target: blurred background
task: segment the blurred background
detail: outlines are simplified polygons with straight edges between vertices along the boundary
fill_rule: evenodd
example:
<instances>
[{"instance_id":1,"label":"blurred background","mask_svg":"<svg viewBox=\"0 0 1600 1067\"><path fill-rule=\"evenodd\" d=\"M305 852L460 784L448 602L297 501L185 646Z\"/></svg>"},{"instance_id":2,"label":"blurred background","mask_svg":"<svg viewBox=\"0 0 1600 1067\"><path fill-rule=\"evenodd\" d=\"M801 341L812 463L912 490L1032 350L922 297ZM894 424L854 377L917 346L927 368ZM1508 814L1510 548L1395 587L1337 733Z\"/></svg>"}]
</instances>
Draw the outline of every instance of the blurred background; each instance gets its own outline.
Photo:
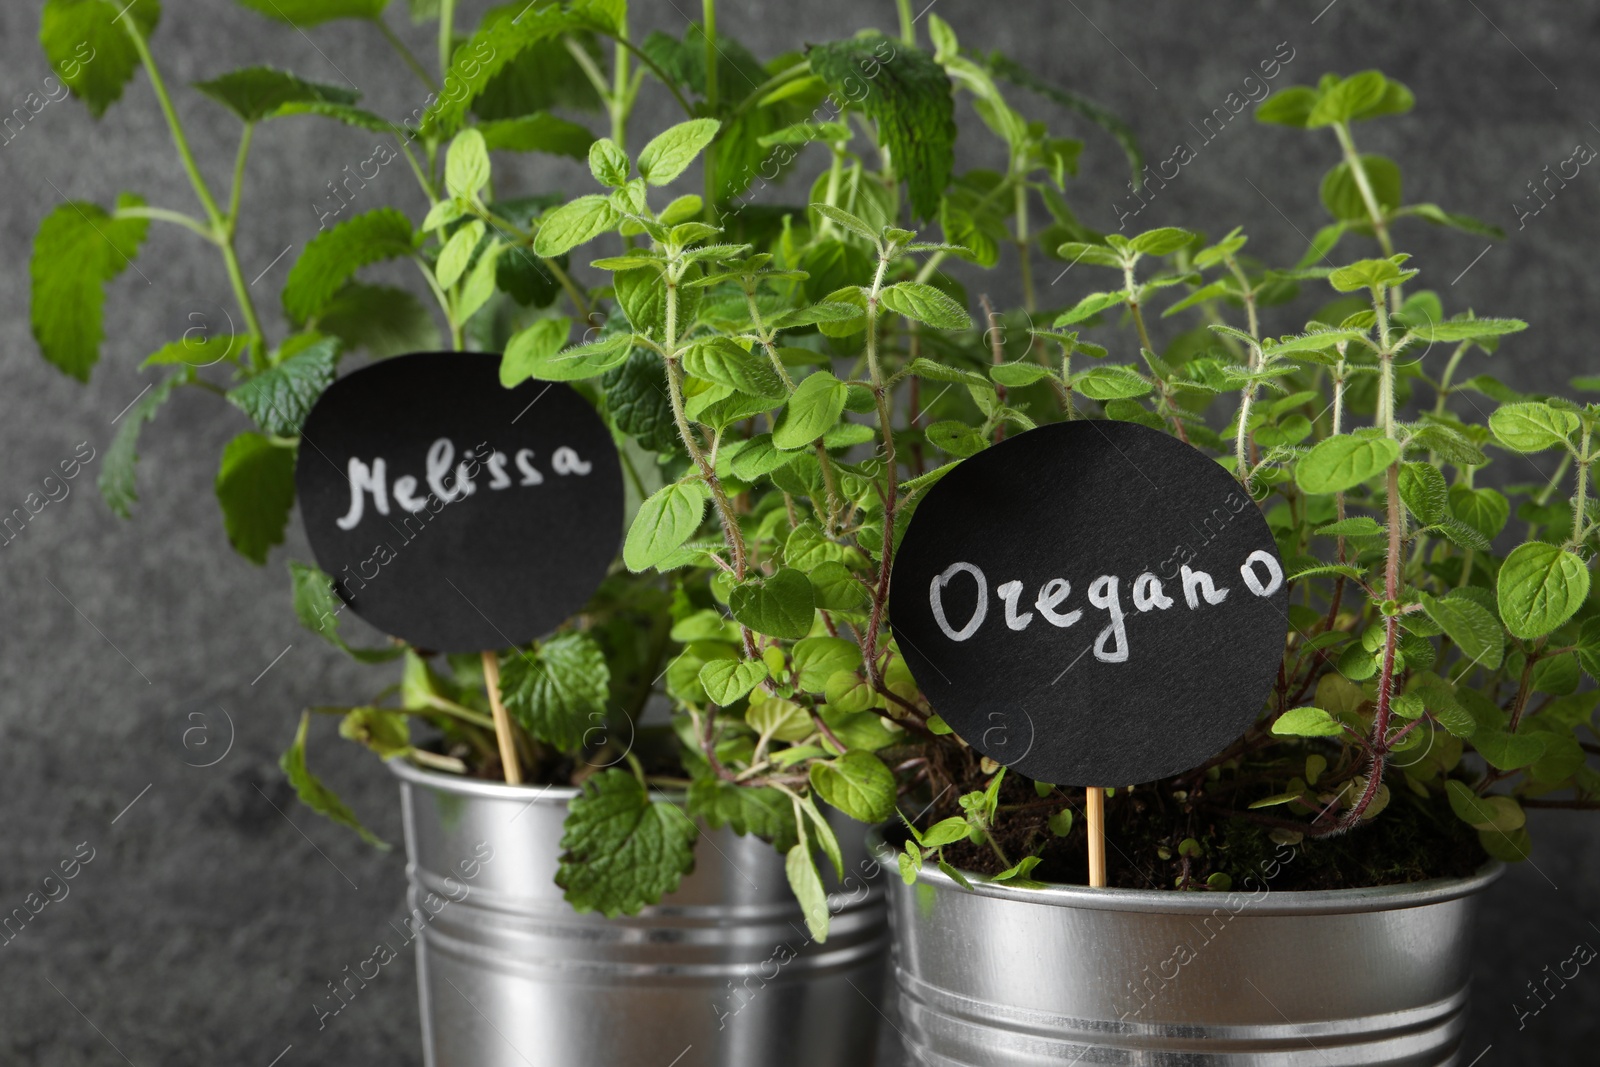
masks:
<instances>
[{"instance_id":1,"label":"blurred background","mask_svg":"<svg viewBox=\"0 0 1600 1067\"><path fill-rule=\"evenodd\" d=\"M68 888L0 951L0 1061L31 1064L420 1063L412 956L397 959L321 1030L312 1005L344 968L366 958L403 912L403 850L381 853L298 805L275 765L307 704L357 701L390 681L383 669L359 668L295 624L284 560L310 558L296 523L265 569L248 565L228 548L211 490L220 445L245 426L243 414L196 392L175 397L143 438L135 518L115 519L94 490L95 460L0 553L0 912L19 906L63 860L92 856ZM1316 190L1338 153L1333 137L1255 124L1245 114L1206 140L1196 127L1270 57L1287 63L1274 88L1375 66L1410 85L1418 101L1412 113L1357 127L1360 147L1401 163L1408 201L1431 201L1505 228L1500 243L1415 222L1396 236L1447 310L1525 317L1532 327L1462 371L1494 374L1523 392L1562 390L1570 377L1598 371L1592 339L1599 334L1600 173L1586 170L1536 201L1530 189L1582 145L1600 144L1599 3L1501 0L1154 2L1015 0L1002 4L934 0L967 47L1000 50L1051 80L1093 97L1130 121L1152 162L1187 141L1198 153L1129 226L1181 225L1219 235L1241 224L1262 261L1292 265L1325 219ZM63 198L108 202L122 189L186 211L194 205L144 74L100 123L75 99L50 103L0 146L0 397L0 514L20 505L64 459L103 454L120 415L148 383L137 362L194 324L223 325L230 292L212 252L179 228L154 225L138 264L109 287L103 360L86 388L41 361L28 328L28 250L40 219ZM1600 978L1585 971L1539 1014L1518 1020L1526 984L1600 936L1600 820L1579 813L1532 812L1533 862L1512 869L1489 894L1477 944L1476 1004L1462 1064L1592 1064ZM235 147L236 119L183 86L241 66L270 62L316 81L359 87L366 107L397 118L420 106L422 91L372 26L343 21L300 33L222 0L168 0L153 45L207 175L224 183ZM312 118L263 124L250 163L239 253L275 334L278 290L299 248L316 233L327 182L370 157L376 137ZM719 27L763 57L895 21L891 0L722 1ZM1123 153L1101 130L1016 92L1017 103L1087 145L1068 199L1088 226L1111 231L1131 201ZM311 765L383 838L400 841L396 785L379 763L317 722ZM0 115L47 91L37 2L0 4ZM502 195L587 189L588 173L576 163L500 155L495 173ZM394 204L419 219L426 204L399 164L369 183L358 209ZM634 0L633 31L682 34L692 13L684 0ZM1070 304L1099 281L1044 265L1041 304ZM433 27L413 27L397 0L387 21L420 54L431 55ZM642 106L632 126L640 140L672 120L667 111ZM984 280L1001 306L1019 295L1012 271ZM991 163L979 130L958 169ZM465 1L458 25L471 26L487 4ZM1281 312L1266 330L1284 334L1302 325ZM787 199L801 201L805 172L789 179Z\"/></svg>"}]
</instances>

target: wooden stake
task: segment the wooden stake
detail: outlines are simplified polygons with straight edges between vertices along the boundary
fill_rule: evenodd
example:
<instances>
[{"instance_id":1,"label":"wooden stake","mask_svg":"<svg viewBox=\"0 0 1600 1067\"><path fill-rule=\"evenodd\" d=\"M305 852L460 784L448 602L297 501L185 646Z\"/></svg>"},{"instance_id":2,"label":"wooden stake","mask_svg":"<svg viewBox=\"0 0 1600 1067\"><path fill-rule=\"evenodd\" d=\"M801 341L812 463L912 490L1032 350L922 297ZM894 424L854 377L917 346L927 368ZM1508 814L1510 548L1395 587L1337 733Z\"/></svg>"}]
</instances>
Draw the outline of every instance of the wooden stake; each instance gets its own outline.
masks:
<instances>
[{"instance_id":1,"label":"wooden stake","mask_svg":"<svg viewBox=\"0 0 1600 1067\"><path fill-rule=\"evenodd\" d=\"M1086 808L1088 841L1089 883L1091 887L1105 887L1107 883L1105 848L1104 789L1099 787L1088 787L1086 797Z\"/></svg>"},{"instance_id":2,"label":"wooden stake","mask_svg":"<svg viewBox=\"0 0 1600 1067\"><path fill-rule=\"evenodd\" d=\"M523 782L516 753L510 720L501 698L497 652L483 651L482 656L484 678L493 713L494 724L506 782L515 786Z\"/></svg>"}]
</instances>

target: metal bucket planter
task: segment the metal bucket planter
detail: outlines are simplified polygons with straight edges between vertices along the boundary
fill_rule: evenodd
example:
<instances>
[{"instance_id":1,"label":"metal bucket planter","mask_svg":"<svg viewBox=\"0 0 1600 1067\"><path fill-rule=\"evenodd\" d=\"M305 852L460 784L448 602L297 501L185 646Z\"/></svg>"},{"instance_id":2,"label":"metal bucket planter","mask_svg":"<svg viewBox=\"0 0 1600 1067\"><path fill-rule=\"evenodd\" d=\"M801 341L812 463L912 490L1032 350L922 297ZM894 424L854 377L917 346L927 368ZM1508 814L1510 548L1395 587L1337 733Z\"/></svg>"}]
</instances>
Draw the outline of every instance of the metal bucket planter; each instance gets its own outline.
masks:
<instances>
[{"instance_id":1,"label":"metal bucket planter","mask_svg":"<svg viewBox=\"0 0 1600 1067\"><path fill-rule=\"evenodd\" d=\"M675 893L635 916L613 919L573 911L555 884L561 829L574 789L511 786L432 773L397 759L388 764L400 781L408 862L410 925L415 928L424 1056L427 1067L868 1067L873 1061L889 938L882 879L867 854L861 829L841 820L838 835L853 867L830 900L833 914L830 938L822 946L811 941L786 881L782 857L767 843L725 831L701 833L694 870Z\"/></svg>"},{"instance_id":2,"label":"metal bucket planter","mask_svg":"<svg viewBox=\"0 0 1600 1067\"><path fill-rule=\"evenodd\" d=\"M1501 873L1493 863L1470 878L1366 889L1314 892L1173 893L1060 886L1026 891L975 882L971 892L929 867L911 888L894 879L890 892L900 1016L909 1062L930 1067L1037 1067L1045 1065L1183 1065L1189 1067L1433 1067L1458 1064L1467 1007L1471 927L1478 894Z\"/></svg>"}]
</instances>

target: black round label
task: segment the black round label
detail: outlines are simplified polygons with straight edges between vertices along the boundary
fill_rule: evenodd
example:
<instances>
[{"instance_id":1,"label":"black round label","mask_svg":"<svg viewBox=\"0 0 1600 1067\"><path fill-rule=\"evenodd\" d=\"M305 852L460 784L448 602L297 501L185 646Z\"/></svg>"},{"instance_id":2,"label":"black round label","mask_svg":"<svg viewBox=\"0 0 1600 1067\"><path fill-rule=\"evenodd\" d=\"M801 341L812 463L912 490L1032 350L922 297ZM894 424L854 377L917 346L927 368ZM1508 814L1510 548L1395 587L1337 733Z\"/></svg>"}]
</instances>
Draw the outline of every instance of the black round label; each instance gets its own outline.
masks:
<instances>
[{"instance_id":1,"label":"black round label","mask_svg":"<svg viewBox=\"0 0 1600 1067\"><path fill-rule=\"evenodd\" d=\"M305 421L295 475L301 513L318 565L333 577L336 591L356 613L380 629L423 649L469 653L521 644L550 631L584 605L604 578L621 542L623 498L619 459L608 429L589 401L566 384L531 381L509 390L500 385L498 355L450 352L391 357L341 378L326 390Z\"/></svg>"},{"instance_id":2,"label":"black round label","mask_svg":"<svg viewBox=\"0 0 1600 1067\"><path fill-rule=\"evenodd\" d=\"M974 749L1036 780L1079 786L1121 786L1155 780L1188 770L1223 750L1256 719L1277 673L1288 628L1283 565L1265 519L1244 488L1216 461L1165 433L1125 421L1076 421L1049 425L1012 437L964 461L932 487L916 508L895 559L891 583L890 622L899 648L933 709Z\"/></svg>"}]
</instances>

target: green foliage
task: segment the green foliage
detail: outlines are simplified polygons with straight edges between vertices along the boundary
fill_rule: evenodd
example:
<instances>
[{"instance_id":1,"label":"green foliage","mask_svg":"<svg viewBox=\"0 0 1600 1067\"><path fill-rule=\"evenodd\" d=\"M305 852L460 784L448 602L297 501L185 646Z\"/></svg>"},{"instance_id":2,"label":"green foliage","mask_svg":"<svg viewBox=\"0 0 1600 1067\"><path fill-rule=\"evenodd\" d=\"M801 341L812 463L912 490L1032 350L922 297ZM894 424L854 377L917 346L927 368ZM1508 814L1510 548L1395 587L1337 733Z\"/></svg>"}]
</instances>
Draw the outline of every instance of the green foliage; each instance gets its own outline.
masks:
<instances>
[{"instance_id":1,"label":"green foliage","mask_svg":"<svg viewBox=\"0 0 1600 1067\"><path fill-rule=\"evenodd\" d=\"M323 311L345 283L361 268L378 262L411 255L414 248L412 225L401 212L392 208L381 208L352 218L320 233L307 243L289 274L283 293L283 306L291 321L301 323Z\"/></svg>"},{"instance_id":2,"label":"green foliage","mask_svg":"<svg viewBox=\"0 0 1600 1067\"><path fill-rule=\"evenodd\" d=\"M124 19L144 38L153 33L162 13L160 0L135 0L131 3L118 3L111 0L46 0L41 16L40 42L53 70L78 98L82 100L96 119L118 100L139 63L139 55L129 30L121 24Z\"/></svg>"},{"instance_id":3,"label":"green foliage","mask_svg":"<svg viewBox=\"0 0 1600 1067\"><path fill-rule=\"evenodd\" d=\"M366 828L342 800L308 770L306 759L306 743L311 713L305 711L302 716L292 744L282 755L278 764L301 801L318 813L355 831L366 842L386 852L390 846Z\"/></svg>"},{"instance_id":4,"label":"green foliage","mask_svg":"<svg viewBox=\"0 0 1600 1067\"><path fill-rule=\"evenodd\" d=\"M609 769L589 779L570 808L561 843L563 851L555 882L565 890L565 900L580 912L597 911L609 917L637 912L644 906L659 903L693 867L697 827L684 811L666 800L652 800L643 783L623 769Z\"/></svg>"},{"instance_id":5,"label":"green foliage","mask_svg":"<svg viewBox=\"0 0 1600 1067\"><path fill-rule=\"evenodd\" d=\"M215 492L222 509L224 525L229 541L240 555L257 564L264 564L271 547L282 543L294 497L294 467L296 451L258 433L246 432L233 437L224 451L215 481Z\"/></svg>"},{"instance_id":6,"label":"green foliage","mask_svg":"<svg viewBox=\"0 0 1600 1067\"><path fill-rule=\"evenodd\" d=\"M503 654L500 661L502 697L507 710L530 735L564 752L577 751L585 745L587 731L604 725L610 686L609 668L604 652L591 635L581 632L566 632L534 645L528 650L515 649Z\"/></svg>"},{"instance_id":7,"label":"green foliage","mask_svg":"<svg viewBox=\"0 0 1600 1067\"><path fill-rule=\"evenodd\" d=\"M195 88L231 111L244 122L253 123L279 114L285 105L326 103L352 105L361 97L359 93L336 86L308 82L291 73L266 66L258 66L233 71L208 81L195 83Z\"/></svg>"},{"instance_id":8,"label":"green foliage","mask_svg":"<svg viewBox=\"0 0 1600 1067\"><path fill-rule=\"evenodd\" d=\"M72 201L57 206L42 221L34 242L30 268L32 285L30 311L31 329L44 357L64 372L85 382L98 359L101 341L105 285L131 266L147 234L147 220L115 216L91 203ZM118 198L117 209L143 207L143 200L128 193Z\"/></svg>"}]
</instances>

